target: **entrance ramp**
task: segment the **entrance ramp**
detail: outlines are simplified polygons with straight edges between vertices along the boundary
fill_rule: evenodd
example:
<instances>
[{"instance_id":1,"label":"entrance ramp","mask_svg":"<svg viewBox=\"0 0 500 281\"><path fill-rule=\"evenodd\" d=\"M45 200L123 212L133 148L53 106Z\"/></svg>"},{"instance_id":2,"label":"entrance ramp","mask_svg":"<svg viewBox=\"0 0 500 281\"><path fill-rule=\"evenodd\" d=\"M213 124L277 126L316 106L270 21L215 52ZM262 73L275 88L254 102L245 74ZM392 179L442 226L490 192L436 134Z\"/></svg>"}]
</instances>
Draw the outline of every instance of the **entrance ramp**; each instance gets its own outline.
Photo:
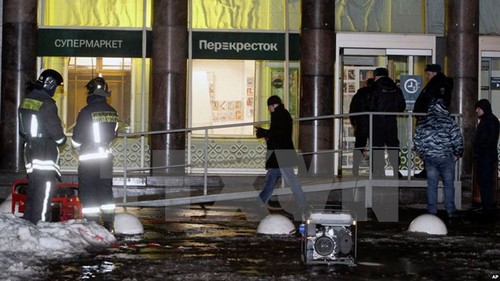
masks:
<instances>
[{"instance_id":1,"label":"entrance ramp","mask_svg":"<svg viewBox=\"0 0 500 281\"><path fill-rule=\"evenodd\" d=\"M327 192L337 190L349 190L364 189L364 203L366 208L371 208L373 201L373 193L377 188L394 187L400 190L406 188L426 188L428 183L424 180L402 179L375 179L337 178L332 179L312 180L301 180L302 188L305 193L312 193ZM260 190L234 191L239 189L228 187L211 194L205 194L198 192L183 192L168 194L168 198L134 201L129 201L115 204L118 206L125 207L163 207L184 205L210 203L221 201L241 200L248 199L257 198ZM457 209L462 209L461 190L461 181L455 181L455 202ZM277 187L274 191L273 195L280 196L293 194L289 187ZM442 187L441 183L438 189L438 199L440 203L443 199ZM184 188L189 190L189 187Z\"/></svg>"}]
</instances>

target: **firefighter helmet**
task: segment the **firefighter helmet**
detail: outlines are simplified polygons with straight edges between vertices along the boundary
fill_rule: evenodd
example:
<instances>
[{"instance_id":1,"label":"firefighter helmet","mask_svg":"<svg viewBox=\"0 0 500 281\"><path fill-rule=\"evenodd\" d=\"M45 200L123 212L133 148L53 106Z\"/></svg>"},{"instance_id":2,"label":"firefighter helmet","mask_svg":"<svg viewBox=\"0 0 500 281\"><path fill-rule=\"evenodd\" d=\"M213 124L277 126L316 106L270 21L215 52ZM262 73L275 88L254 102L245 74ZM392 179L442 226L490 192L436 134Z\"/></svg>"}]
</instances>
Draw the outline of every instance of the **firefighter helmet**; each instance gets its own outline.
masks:
<instances>
[{"instance_id":1,"label":"firefighter helmet","mask_svg":"<svg viewBox=\"0 0 500 281\"><path fill-rule=\"evenodd\" d=\"M96 77L89 81L86 86L88 95L96 95L106 97L110 97L111 93L105 80L101 77Z\"/></svg>"},{"instance_id":2,"label":"firefighter helmet","mask_svg":"<svg viewBox=\"0 0 500 281\"><path fill-rule=\"evenodd\" d=\"M53 96L57 87L63 85L63 79L62 75L58 72L52 69L47 69L42 72L39 77L36 81L30 83L32 86L38 89L42 89L46 91L50 96Z\"/></svg>"}]
</instances>

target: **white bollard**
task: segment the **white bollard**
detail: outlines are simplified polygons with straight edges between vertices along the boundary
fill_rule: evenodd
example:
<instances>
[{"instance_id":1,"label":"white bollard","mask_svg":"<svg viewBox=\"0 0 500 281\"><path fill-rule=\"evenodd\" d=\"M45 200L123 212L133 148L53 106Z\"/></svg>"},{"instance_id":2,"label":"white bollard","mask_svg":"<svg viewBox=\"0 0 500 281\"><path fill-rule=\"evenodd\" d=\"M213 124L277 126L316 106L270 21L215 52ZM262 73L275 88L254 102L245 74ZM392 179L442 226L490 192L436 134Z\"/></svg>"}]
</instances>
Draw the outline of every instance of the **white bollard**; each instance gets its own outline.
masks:
<instances>
[{"instance_id":1,"label":"white bollard","mask_svg":"<svg viewBox=\"0 0 500 281\"><path fill-rule=\"evenodd\" d=\"M131 235L135 235L144 233L144 229L142 224L136 216L130 213L126 212L122 213L116 213L115 215L114 228L115 234Z\"/></svg>"},{"instance_id":2,"label":"white bollard","mask_svg":"<svg viewBox=\"0 0 500 281\"><path fill-rule=\"evenodd\" d=\"M414 219L410 224L408 231L413 232L425 233L435 235L447 235L447 228L443 221L435 215L429 214L423 214Z\"/></svg>"},{"instance_id":3,"label":"white bollard","mask_svg":"<svg viewBox=\"0 0 500 281\"><path fill-rule=\"evenodd\" d=\"M257 231L258 234L284 235L289 235L295 233L295 227L293 223L286 217L282 215L278 214L272 214L265 217L259 224Z\"/></svg>"}]
</instances>

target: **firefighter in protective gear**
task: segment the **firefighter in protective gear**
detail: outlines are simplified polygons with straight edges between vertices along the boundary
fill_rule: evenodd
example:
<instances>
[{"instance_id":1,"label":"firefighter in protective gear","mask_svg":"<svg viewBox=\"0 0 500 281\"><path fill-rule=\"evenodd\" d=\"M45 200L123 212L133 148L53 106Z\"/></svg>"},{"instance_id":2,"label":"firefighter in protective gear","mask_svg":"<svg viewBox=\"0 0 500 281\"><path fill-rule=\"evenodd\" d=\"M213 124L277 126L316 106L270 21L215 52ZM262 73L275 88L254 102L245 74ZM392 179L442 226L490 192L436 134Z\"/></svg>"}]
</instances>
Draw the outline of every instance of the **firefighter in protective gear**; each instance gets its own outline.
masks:
<instances>
[{"instance_id":1,"label":"firefighter in protective gear","mask_svg":"<svg viewBox=\"0 0 500 281\"><path fill-rule=\"evenodd\" d=\"M79 152L79 165L78 169L79 187L79 196L83 206L82 211L83 215L87 220L102 223L108 230L113 231L115 206L112 188L113 156L108 145L116 138L119 118L116 111L112 106L107 103L107 99L111 94L104 79L100 77L96 77L88 82L86 86L87 90L87 105L79 112L73 133L72 144L73 148Z\"/></svg>"},{"instance_id":2,"label":"firefighter in protective gear","mask_svg":"<svg viewBox=\"0 0 500 281\"><path fill-rule=\"evenodd\" d=\"M25 165L28 178L27 199L25 203L25 210L23 218L35 224L40 220L48 222L52 221L52 212L51 205L57 179L61 176L58 163L59 155L59 151L58 146L62 146L67 141L63 131L56 104L52 97L55 92L57 87L63 84L63 78L60 73L52 69L48 69L43 71L37 80L28 83L28 87L29 93L21 102L19 109L19 131L25 141L24 150Z\"/></svg>"}]
</instances>

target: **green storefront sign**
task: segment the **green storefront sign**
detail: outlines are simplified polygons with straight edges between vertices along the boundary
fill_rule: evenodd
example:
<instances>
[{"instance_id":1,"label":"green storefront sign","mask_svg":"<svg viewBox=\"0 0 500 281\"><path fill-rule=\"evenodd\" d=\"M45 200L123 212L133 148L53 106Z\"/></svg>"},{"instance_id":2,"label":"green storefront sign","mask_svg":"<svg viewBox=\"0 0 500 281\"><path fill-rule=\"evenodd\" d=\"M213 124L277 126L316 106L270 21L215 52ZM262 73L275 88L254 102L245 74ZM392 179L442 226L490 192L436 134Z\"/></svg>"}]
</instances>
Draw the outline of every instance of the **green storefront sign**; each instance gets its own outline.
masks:
<instances>
[{"instance_id":1,"label":"green storefront sign","mask_svg":"<svg viewBox=\"0 0 500 281\"><path fill-rule=\"evenodd\" d=\"M139 30L92 30L41 28L39 33L38 56L45 56L103 57L142 57L142 42L143 32ZM192 53L193 59L235 59L258 60L285 60L285 33L221 32L204 32L198 31L192 33ZM299 34L290 34L289 38L290 54L290 60L299 60ZM147 32L146 56L151 57L152 36L151 31Z\"/></svg>"},{"instance_id":2,"label":"green storefront sign","mask_svg":"<svg viewBox=\"0 0 500 281\"><path fill-rule=\"evenodd\" d=\"M281 33L250 33L240 32L236 33L232 32L193 32L192 40L193 42L193 58L206 59L239 59L262 60L285 60L285 34ZM289 58L293 60L299 58ZM294 39L298 39L297 35Z\"/></svg>"},{"instance_id":3,"label":"green storefront sign","mask_svg":"<svg viewBox=\"0 0 500 281\"><path fill-rule=\"evenodd\" d=\"M39 56L64 56L87 57L142 57L142 31L138 30L90 30L68 29L53 29L39 29L38 48L38 52Z\"/></svg>"}]
</instances>

